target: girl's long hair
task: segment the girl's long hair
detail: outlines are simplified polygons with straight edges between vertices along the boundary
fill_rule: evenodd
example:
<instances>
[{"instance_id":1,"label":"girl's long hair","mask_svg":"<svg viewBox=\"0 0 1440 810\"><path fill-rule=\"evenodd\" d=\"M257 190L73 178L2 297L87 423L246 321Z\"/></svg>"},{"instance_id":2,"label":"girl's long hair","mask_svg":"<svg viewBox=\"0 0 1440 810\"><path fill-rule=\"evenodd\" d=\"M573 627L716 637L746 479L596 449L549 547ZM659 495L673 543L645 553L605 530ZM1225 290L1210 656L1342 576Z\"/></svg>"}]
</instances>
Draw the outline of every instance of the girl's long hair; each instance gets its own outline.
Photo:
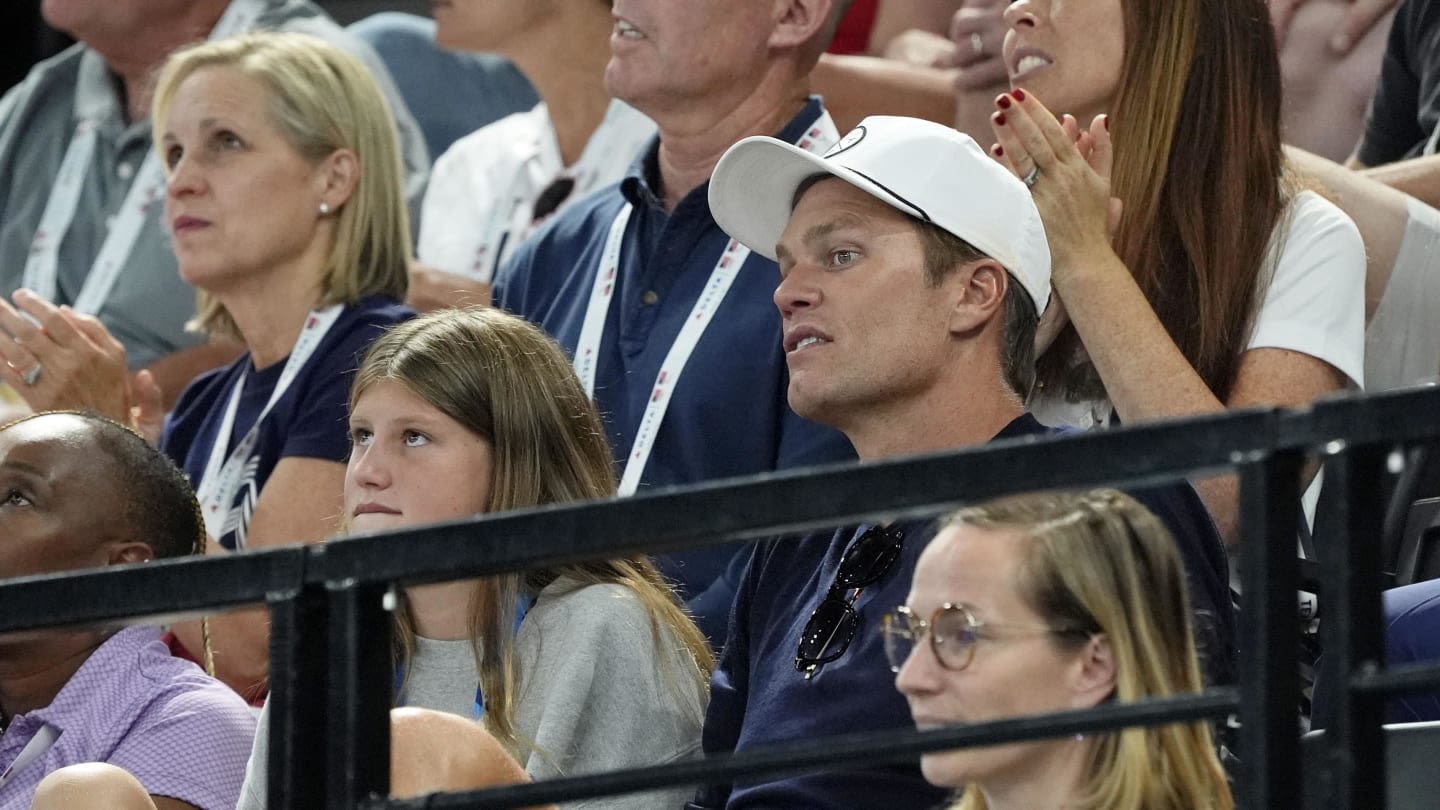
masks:
<instances>
[{"instance_id":1,"label":"girl's long hair","mask_svg":"<svg viewBox=\"0 0 1440 810\"><path fill-rule=\"evenodd\" d=\"M350 408L378 381L396 381L491 444L493 464L490 496L482 511L490 512L615 496L616 482L610 450L597 413L559 346L530 323L495 309L444 310L395 326L373 344L354 380ZM627 589L649 613L655 644L663 645L667 636L679 641L691 665L682 672L662 672L678 694L689 694L688 681L705 690L714 661L705 639L647 555L637 555L491 577L479 583L473 593L470 628L484 701L486 726L511 750L518 751L531 744L518 736L514 725L516 697L524 686L513 651L517 604L562 577L578 585L617 584ZM414 627L403 605L397 612L397 657L405 665L414 651Z\"/></svg>"}]
</instances>

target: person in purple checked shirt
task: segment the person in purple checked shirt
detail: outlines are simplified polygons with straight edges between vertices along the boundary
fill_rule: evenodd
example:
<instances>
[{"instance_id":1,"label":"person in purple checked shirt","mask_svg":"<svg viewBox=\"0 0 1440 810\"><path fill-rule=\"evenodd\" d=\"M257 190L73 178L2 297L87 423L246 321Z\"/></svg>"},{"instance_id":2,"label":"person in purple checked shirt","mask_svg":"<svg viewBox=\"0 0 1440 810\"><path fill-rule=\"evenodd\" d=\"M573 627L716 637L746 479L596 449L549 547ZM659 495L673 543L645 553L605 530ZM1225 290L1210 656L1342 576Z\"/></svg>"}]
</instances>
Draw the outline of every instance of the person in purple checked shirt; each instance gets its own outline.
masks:
<instances>
[{"instance_id":1,"label":"person in purple checked shirt","mask_svg":"<svg viewBox=\"0 0 1440 810\"><path fill-rule=\"evenodd\" d=\"M156 626L39 631L0 639L0 810L81 807L74 799L86 773L122 769L142 786L155 810L232 810L236 802L254 732L254 718L240 697L192 663L172 656ZM195 497L185 477L166 456L130 430L97 415L53 412L30 416L0 429L0 580L184 556L199 552L205 534ZM101 799L104 808L124 807Z\"/></svg>"}]
</instances>

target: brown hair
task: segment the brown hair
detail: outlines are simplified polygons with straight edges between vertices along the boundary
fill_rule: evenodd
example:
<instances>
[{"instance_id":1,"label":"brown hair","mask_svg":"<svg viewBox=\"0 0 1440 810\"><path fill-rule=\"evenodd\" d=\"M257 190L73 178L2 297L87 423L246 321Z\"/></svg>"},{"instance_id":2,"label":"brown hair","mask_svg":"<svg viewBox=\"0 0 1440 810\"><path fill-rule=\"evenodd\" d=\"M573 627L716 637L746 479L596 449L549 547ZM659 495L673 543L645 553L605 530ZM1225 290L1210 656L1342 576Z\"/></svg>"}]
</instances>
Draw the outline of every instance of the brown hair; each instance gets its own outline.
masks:
<instances>
[{"instance_id":1,"label":"brown hair","mask_svg":"<svg viewBox=\"0 0 1440 810\"><path fill-rule=\"evenodd\" d=\"M393 327L373 344L355 378L350 399L351 410L370 387L383 379L398 382L491 445L493 469L486 512L614 496L616 487L612 456L597 413L559 346L532 323L493 308L442 310ZM613 583L627 588L648 612L656 645L661 645L662 627L678 639L694 665L681 673L666 673L676 688L688 677L704 689L714 663L707 642L647 555L543 568L486 579L472 594L471 634L485 702L484 723L512 751L530 743L518 738L514 727L515 701L527 673L519 672L513 653L516 606L522 594L533 595L562 576L583 586ZM397 615L399 657L405 662L413 651L414 631L403 608Z\"/></svg>"},{"instance_id":2,"label":"brown hair","mask_svg":"<svg viewBox=\"0 0 1440 810\"><path fill-rule=\"evenodd\" d=\"M1113 102L1114 160L1111 194L1126 203L1114 246L1179 349L1218 398L1227 398L1264 288L1269 239L1284 210L1290 181L1284 176L1279 113L1282 81L1270 18L1263 0L1123 0L1124 50L1120 82ZM1039 362L1040 379L1076 399L1104 394L1091 364L1071 368L1081 341L1069 325Z\"/></svg>"},{"instance_id":3,"label":"brown hair","mask_svg":"<svg viewBox=\"0 0 1440 810\"><path fill-rule=\"evenodd\" d=\"M1032 300L1012 274L1007 271L1007 288L1005 293L1002 325L1000 365L1005 382L1022 401L1027 398L1035 380L1035 345L1038 316ZM989 257L973 245L932 223L914 220L923 249L927 284L932 287L939 285L953 270L965 264Z\"/></svg>"}]
</instances>

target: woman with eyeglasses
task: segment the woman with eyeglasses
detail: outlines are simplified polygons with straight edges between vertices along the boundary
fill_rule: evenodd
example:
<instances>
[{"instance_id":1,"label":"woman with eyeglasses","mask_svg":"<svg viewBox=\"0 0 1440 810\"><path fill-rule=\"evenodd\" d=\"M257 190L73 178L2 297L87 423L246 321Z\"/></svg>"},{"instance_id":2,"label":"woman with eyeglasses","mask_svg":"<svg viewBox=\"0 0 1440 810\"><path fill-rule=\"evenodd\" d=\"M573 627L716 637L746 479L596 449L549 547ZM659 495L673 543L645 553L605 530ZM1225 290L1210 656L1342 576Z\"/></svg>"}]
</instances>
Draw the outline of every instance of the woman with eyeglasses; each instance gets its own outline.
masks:
<instances>
[{"instance_id":1,"label":"woman with eyeglasses","mask_svg":"<svg viewBox=\"0 0 1440 810\"><path fill-rule=\"evenodd\" d=\"M925 728L1095 707L1103 703L1199 692L1201 685L1184 572L1169 533L1155 517L1127 495L1110 489L1086 493L1020 496L962 510L949 517L920 558L907 603L888 614L882 623L887 655L918 728ZM922 771L930 783L965 790L954 810L1230 810L1234 804L1207 725L1195 722L934 753L922 757Z\"/></svg>"}]
</instances>

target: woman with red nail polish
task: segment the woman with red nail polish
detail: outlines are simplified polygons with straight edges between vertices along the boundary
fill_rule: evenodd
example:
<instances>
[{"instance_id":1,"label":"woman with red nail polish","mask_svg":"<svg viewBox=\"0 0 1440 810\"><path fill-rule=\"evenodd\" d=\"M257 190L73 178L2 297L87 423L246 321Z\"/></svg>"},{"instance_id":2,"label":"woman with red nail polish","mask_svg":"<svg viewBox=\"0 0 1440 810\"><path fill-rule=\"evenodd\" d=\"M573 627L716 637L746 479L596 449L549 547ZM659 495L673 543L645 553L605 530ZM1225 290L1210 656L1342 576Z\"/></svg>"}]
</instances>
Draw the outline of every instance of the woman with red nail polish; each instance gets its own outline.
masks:
<instances>
[{"instance_id":1,"label":"woman with red nail polish","mask_svg":"<svg viewBox=\"0 0 1440 810\"><path fill-rule=\"evenodd\" d=\"M1030 186L1046 226L1052 256L1055 300L1041 322L1037 386L1030 403L1040 420L1082 426L1141 422L1261 405L1302 406L1327 393L1362 386L1364 353L1365 251L1353 222L1288 169L1280 147L1280 70L1264 0L1209 4L1195 0L1017 0L1007 7L1004 52L1012 83L1004 125L993 126L1005 163ZM1223 534L1235 537L1239 493L1233 477L1196 482Z\"/></svg>"}]
</instances>

